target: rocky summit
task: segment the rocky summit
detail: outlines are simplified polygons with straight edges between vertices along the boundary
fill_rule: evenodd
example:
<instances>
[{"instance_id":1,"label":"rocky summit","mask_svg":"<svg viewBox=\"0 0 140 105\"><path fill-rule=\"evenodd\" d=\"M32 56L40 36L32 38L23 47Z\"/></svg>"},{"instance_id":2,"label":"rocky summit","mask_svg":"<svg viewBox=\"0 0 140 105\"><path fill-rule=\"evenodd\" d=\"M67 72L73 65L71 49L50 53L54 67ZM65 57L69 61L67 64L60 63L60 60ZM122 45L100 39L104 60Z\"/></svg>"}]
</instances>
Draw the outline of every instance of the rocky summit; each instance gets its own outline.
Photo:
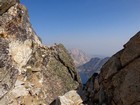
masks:
<instances>
[{"instance_id":1,"label":"rocky summit","mask_svg":"<svg viewBox=\"0 0 140 105\"><path fill-rule=\"evenodd\" d=\"M94 74L87 83L85 88L83 92L83 98L85 103L89 105L133 105L140 105L140 32L138 32L135 36L131 38L129 42L124 45L124 49L123 49L110 58L106 64L102 67L101 72L98 76Z\"/></svg>"},{"instance_id":2,"label":"rocky summit","mask_svg":"<svg viewBox=\"0 0 140 105\"><path fill-rule=\"evenodd\" d=\"M20 4L18 0L0 0L0 56L0 105L49 105L57 96L62 95L67 92L73 89L77 89L81 83L75 67L73 61L67 51L62 44L56 45L49 47L42 45L40 38L36 34L32 28L29 19L28 13L26 7Z\"/></svg>"}]
</instances>

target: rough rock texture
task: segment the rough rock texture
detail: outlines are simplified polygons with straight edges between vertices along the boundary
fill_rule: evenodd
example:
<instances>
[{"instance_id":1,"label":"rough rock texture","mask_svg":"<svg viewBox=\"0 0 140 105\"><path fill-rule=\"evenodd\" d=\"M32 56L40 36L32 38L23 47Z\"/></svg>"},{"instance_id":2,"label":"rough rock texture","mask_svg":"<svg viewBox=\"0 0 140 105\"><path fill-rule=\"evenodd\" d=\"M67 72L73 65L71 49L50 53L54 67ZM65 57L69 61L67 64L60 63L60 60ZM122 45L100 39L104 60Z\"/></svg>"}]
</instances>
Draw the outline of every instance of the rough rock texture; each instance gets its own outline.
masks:
<instances>
[{"instance_id":1,"label":"rough rock texture","mask_svg":"<svg viewBox=\"0 0 140 105\"><path fill-rule=\"evenodd\" d=\"M124 45L124 49L123 49L110 58L108 62L103 66L101 72L99 76L99 89L94 87L92 88L90 92L97 91L94 95L93 93L92 96L88 95L88 98L93 101L92 102L93 105L95 104L96 105L95 103L109 105L140 105L140 32L138 32L135 36L131 38L129 42ZM93 86L94 81L89 81L90 86L87 87ZM96 101L94 100L97 99Z\"/></svg>"},{"instance_id":2,"label":"rough rock texture","mask_svg":"<svg viewBox=\"0 0 140 105\"><path fill-rule=\"evenodd\" d=\"M16 2L19 2L19 0L0 0L0 15L1 15L5 12L12 6L16 4Z\"/></svg>"},{"instance_id":3,"label":"rough rock texture","mask_svg":"<svg viewBox=\"0 0 140 105\"><path fill-rule=\"evenodd\" d=\"M98 103L98 96L99 98L98 92L100 88L99 89L98 76L99 76L98 73L94 73L92 77L88 80L84 88L83 89L81 96L84 104L91 105L93 105L93 101L95 105Z\"/></svg>"},{"instance_id":4,"label":"rough rock texture","mask_svg":"<svg viewBox=\"0 0 140 105\"><path fill-rule=\"evenodd\" d=\"M62 96L60 96L52 103L49 105L84 105L82 103L83 101L80 96L77 92L78 91L72 90L68 92Z\"/></svg>"},{"instance_id":5,"label":"rough rock texture","mask_svg":"<svg viewBox=\"0 0 140 105\"><path fill-rule=\"evenodd\" d=\"M39 38L34 31L31 26L28 15L27 10L24 6L20 4L18 0L0 0L0 56L0 105L47 105L53 101L57 96L62 95L66 92L79 87L80 81L79 77L74 66L73 61L62 44L52 46L52 47L43 46Z\"/></svg>"}]
</instances>

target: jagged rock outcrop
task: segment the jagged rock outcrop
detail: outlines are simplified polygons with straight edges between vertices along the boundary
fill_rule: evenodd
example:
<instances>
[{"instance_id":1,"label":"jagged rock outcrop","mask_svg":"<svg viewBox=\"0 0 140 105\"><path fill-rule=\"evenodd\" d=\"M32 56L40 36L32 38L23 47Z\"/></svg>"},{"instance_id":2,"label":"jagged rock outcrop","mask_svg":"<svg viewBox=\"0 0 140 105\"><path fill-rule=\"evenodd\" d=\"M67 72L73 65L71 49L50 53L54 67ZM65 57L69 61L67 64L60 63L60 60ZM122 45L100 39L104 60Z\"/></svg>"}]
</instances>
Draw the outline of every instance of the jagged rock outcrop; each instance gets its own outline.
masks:
<instances>
[{"instance_id":1,"label":"jagged rock outcrop","mask_svg":"<svg viewBox=\"0 0 140 105\"><path fill-rule=\"evenodd\" d=\"M0 0L0 56L1 54L0 61L0 105L47 105L51 103L57 96L62 95L68 91L78 88L80 83L80 80L74 65L73 61L64 46L60 44L59 45L55 45L51 47L43 46L40 39L33 30L29 21L27 10L24 6L19 3L19 0Z\"/></svg>"},{"instance_id":2,"label":"jagged rock outcrop","mask_svg":"<svg viewBox=\"0 0 140 105\"><path fill-rule=\"evenodd\" d=\"M86 87L92 87L92 88L90 91L90 93L92 92L96 92L95 93L83 96L85 97L83 98L87 98L88 96L88 100L83 100L87 103L92 103L94 105L98 104L103 105L140 105L140 32L138 32L135 36L131 38L129 42L124 45L124 49L123 49L110 58L108 62L102 67L101 72L99 76L98 83L97 83L96 79L93 79L94 77L91 78L91 80L89 80ZM96 81L96 84L93 88L92 86L94 85ZM100 88L95 88L95 87L96 86Z\"/></svg>"},{"instance_id":3,"label":"jagged rock outcrop","mask_svg":"<svg viewBox=\"0 0 140 105\"><path fill-rule=\"evenodd\" d=\"M83 101L80 96L79 93L78 94L76 90L72 90L68 92L62 96L59 96L55 101L50 104L51 105L83 105L82 101L83 103Z\"/></svg>"},{"instance_id":4,"label":"jagged rock outcrop","mask_svg":"<svg viewBox=\"0 0 140 105\"><path fill-rule=\"evenodd\" d=\"M99 88L98 75L99 77L98 73L94 73L92 77L88 80L83 89L81 96L83 100L83 104L90 105L94 105L95 104L95 105L99 103L98 100L99 96L98 98L99 94L98 94L100 87ZM93 103L94 101L94 104Z\"/></svg>"}]
</instances>

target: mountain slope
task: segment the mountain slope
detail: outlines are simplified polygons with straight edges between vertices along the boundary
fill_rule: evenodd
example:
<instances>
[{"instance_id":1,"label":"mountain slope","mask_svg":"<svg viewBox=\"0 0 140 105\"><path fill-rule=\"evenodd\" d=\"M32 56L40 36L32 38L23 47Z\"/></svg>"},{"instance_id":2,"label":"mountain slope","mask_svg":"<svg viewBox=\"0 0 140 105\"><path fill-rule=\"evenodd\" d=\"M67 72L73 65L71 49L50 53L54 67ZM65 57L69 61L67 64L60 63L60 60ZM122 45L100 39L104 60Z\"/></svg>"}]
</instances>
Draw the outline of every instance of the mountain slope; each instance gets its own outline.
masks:
<instances>
[{"instance_id":1,"label":"mountain slope","mask_svg":"<svg viewBox=\"0 0 140 105\"><path fill-rule=\"evenodd\" d=\"M47 105L51 103L57 96L62 95L66 92L73 89L77 89L81 83L75 67L73 61L67 51L62 44L57 45L49 47L42 45L40 38L36 34L32 28L29 20L28 13L26 7L20 4L18 0L1 0L0 3L0 60L0 105Z\"/></svg>"}]
</instances>

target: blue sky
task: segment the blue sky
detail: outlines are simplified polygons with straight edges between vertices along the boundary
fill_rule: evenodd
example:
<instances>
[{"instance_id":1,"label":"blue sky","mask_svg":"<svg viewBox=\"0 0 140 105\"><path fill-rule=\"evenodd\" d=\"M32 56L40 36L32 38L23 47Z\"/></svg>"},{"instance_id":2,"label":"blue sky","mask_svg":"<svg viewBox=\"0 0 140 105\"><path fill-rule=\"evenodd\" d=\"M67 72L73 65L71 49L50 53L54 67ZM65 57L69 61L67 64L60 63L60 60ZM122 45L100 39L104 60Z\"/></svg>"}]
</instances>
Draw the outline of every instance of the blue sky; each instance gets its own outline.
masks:
<instances>
[{"instance_id":1,"label":"blue sky","mask_svg":"<svg viewBox=\"0 0 140 105\"><path fill-rule=\"evenodd\" d=\"M28 9L31 23L36 32L41 38L44 44L48 45L52 45L54 43L62 43L68 48L78 48L82 50L88 54L95 55L101 55L110 56L120 50L125 43L136 33L140 30L140 0L33 0L21 0L21 3L25 5Z\"/></svg>"}]
</instances>

